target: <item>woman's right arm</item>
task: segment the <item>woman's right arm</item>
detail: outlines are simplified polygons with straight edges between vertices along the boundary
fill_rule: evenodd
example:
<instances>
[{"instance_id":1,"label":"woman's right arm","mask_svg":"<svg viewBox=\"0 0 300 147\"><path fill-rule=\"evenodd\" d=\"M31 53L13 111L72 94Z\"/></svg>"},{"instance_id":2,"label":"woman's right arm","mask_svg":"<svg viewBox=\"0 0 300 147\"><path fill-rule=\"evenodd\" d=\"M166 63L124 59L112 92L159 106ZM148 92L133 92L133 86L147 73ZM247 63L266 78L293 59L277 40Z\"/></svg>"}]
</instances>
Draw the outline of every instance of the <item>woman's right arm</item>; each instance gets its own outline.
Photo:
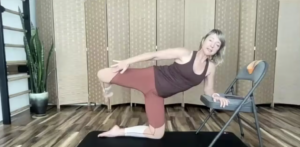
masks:
<instances>
[{"instance_id":1,"label":"woman's right arm","mask_svg":"<svg viewBox=\"0 0 300 147\"><path fill-rule=\"evenodd\" d=\"M181 59L182 57L189 56L191 54L191 50L186 49L182 48L169 48L171 49L167 49L154 52L149 52L145 53L129 58L125 60L128 64L131 64L143 61L154 60L172 59Z\"/></svg>"}]
</instances>

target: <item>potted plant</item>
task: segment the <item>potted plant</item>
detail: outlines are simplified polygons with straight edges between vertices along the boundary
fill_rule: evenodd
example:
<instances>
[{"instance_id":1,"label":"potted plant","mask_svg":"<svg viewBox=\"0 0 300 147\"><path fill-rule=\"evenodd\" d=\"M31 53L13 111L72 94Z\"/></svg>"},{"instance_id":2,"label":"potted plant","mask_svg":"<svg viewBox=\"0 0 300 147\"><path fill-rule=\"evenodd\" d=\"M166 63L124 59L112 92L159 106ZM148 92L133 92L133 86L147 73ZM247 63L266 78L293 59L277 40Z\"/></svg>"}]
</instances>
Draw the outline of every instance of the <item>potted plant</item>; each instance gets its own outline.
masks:
<instances>
[{"instance_id":1,"label":"potted plant","mask_svg":"<svg viewBox=\"0 0 300 147\"><path fill-rule=\"evenodd\" d=\"M31 106L31 110L38 116L42 116L46 115L46 110L47 110L49 94L48 95L47 86L48 72L49 60L52 54L54 48L53 41L49 51L47 59L46 66L45 65L44 55L45 53L44 46L40 39L39 35L39 31L38 28L32 28L32 34L30 38L26 38L26 34L24 34L24 41L25 49L27 60L27 65L29 72L29 81L31 89L29 96ZM23 28L24 30L24 21L21 15L21 20ZM21 12L20 9L19 7L19 12Z\"/></svg>"}]
</instances>

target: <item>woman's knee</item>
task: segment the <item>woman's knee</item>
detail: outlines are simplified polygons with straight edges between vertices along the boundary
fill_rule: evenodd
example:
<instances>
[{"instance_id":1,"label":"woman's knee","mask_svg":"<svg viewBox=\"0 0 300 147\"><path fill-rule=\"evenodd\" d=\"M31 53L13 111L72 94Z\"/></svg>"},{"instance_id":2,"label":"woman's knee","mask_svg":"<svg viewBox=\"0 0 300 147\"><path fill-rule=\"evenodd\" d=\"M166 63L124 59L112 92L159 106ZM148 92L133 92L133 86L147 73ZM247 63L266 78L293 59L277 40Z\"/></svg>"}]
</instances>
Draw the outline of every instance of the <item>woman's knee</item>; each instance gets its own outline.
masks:
<instances>
[{"instance_id":1,"label":"woman's knee","mask_svg":"<svg viewBox=\"0 0 300 147\"><path fill-rule=\"evenodd\" d=\"M100 81L107 83L109 83L116 74L117 73L112 72L112 69L110 68L102 68L104 69L100 69L97 73L97 75Z\"/></svg>"},{"instance_id":2,"label":"woman's knee","mask_svg":"<svg viewBox=\"0 0 300 147\"><path fill-rule=\"evenodd\" d=\"M104 79L105 73L107 73L107 68L102 68L104 69L100 69L97 73L97 78L98 76L99 80L103 81Z\"/></svg>"},{"instance_id":3,"label":"woman's knee","mask_svg":"<svg viewBox=\"0 0 300 147\"><path fill-rule=\"evenodd\" d=\"M159 139L163 138L165 132L160 132L162 133L155 133L154 136L155 139Z\"/></svg>"},{"instance_id":4,"label":"woman's knee","mask_svg":"<svg viewBox=\"0 0 300 147\"><path fill-rule=\"evenodd\" d=\"M151 132L152 132L154 140L155 139L159 139L163 138L163 137L165 133L165 125L164 123L161 127L155 128L151 126L150 127Z\"/></svg>"}]
</instances>

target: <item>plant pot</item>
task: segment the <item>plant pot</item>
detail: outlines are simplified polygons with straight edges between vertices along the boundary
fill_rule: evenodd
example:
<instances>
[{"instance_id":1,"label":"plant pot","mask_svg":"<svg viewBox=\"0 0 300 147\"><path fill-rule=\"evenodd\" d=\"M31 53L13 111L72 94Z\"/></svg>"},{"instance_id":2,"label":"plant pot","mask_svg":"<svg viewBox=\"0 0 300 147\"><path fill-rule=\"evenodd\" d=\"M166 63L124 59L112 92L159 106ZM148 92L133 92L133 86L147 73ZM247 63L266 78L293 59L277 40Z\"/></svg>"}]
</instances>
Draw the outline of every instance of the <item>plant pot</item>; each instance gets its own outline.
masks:
<instances>
[{"instance_id":1,"label":"plant pot","mask_svg":"<svg viewBox=\"0 0 300 147\"><path fill-rule=\"evenodd\" d=\"M29 95L31 107L31 111L34 113L39 116L43 116L46 115L47 108L48 104L48 92L45 92L41 93L30 93Z\"/></svg>"}]
</instances>

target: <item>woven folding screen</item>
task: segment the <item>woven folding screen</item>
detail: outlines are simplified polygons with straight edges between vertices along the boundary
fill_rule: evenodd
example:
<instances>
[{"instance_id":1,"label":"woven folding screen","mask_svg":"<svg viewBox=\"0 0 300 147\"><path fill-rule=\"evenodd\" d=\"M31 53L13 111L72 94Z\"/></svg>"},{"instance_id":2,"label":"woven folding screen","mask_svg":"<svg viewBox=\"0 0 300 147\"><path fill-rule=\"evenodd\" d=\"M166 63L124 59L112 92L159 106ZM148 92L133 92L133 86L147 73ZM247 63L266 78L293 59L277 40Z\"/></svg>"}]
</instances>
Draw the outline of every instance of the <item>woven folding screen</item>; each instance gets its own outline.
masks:
<instances>
[{"instance_id":1,"label":"woven folding screen","mask_svg":"<svg viewBox=\"0 0 300 147\"><path fill-rule=\"evenodd\" d=\"M85 3L86 34L87 50L87 60L88 68L87 66L88 74L89 102L94 102L98 104L106 104L103 97L102 88L98 79L97 74L98 70L108 67L108 62L107 64L108 59L107 46L107 32L106 9L106 0L87 0Z\"/></svg>"},{"instance_id":2,"label":"woven folding screen","mask_svg":"<svg viewBox=\"0 0 300 147\"><path fill-rule=\"evenodd\" d=\"M238 62L239 42L239 38L240 16L240 0L216 0L216 14L215 18L216 20L215 24L215 28L222 30L225 35L226 43L226 48L225 52L224 61L219 67L218 65L215 76L215 90L218 92L224 92L230 84L235 77L237 73L238 67Z\"/></svg>"},{"instance_id":3,"label":"woven folding screen","mask_svg":"<svg viewBox=\"0 0 300 147\"><path fill-rule=\"evenodd\" d=\"M108 60L109 66L116 64L112 61L114 60L121 60L126 59L130 57L130 51L129 47L130 42L129 19L129 0L108 0L107 3L107 9L108 41ZM110 105L120 104L125 103L129 103L130 101L130 89L122 87L117 85L113 85L112 88L114 94L113 98L110 99Z\"/></svg>"},{"instance_id":4,"label":"woven folding screen","mask_svg":"<svg viewBox=\"0 0 300 147\"><path fill-rule=\"evenodd\" d=\"M240 14L240 21L239 46L238 71L242 68L247 64L254 60L255 39L256 29L255 31L256 25L256 8L257 2L256 0L244 1L245 0L241 1ZM244 80L240 81L238 81L237 86L237 95L242 96L246 96L251 88L252 88L252 82Z\"/></svg>"},{"instance_id":5,"label":"woven folding screen","mask_svg":"<svg viewBox=\"0 0 300 147\"><path fill-rule=\"evenodd\" d=\"M58 96L59 104L65 104L84 103L88 101L88 79L87 68L86 41L84 2L84 0L53 0L54 29L56 52L56 60L58 88Z\"/></svg>"},{"instance_id":6,"label":"woven folding screen","mask_svg":"<svg viewBox=\"0 0 300 147\"><path fill-rule=\"evenodd\" d=\"M276 50L277 38L278 20L278 16L279 0L258 0L257 17L255 43L256 48L255 53L255 60L264 60L269 63L269 68L267 74L255 93L256 103L260 104L263 103L271 103L273 99L274 87L275 66L276 60Z\"/></svg>"},{"instance_id":7,"label":"woven folding screen","mask_svg":"<svg viewBox=\"0 0 300 147\"><path fill-rule=\"evenodd\" d=\"M184 0L157 0L157 50L163 50L169 48L179 47L183 47L184 43L184 37L183 39L184 29ZM165 99L165 104L183 103L183 94L182 92ZM157 65L168 65L174 62L174 60L165 60L161 61L157 61Z\"/></svg>"},{"instance_id":8,"label":"woven folding screen","mask_svg":"<svg viewBox=\"0 0 300 147\"><path fill-rule=\"evenodd\" d=\"M147 52L152 52L156 51L156 0L130 0L130 8L129 6L130 18L130 57L136 56ZM144 98L143 94L139 91L132 89L131 92L131 103L137 103L144 104ZM146 61L137 63L131 65L132 68L143 68L154 65L157 63L154 61Z\"/></svg>"},{"instance_id":9,"label":"woven folding screen","mask_svg":"<svg viewBox=\"0 0 300 147\"><path fill-rule=\"evenodd\" d=\"M185 0L185 13L184 11L185 16L184 23L185 21L184 28L184 47L193 50L199 50L199 46L202 38L204 36L210 31L214 29L215 19L215 0L204 0L200 1L196 0ZM204 86L204 81L203 83L188 90L184 92L184 104L202 104L202 103L199 99L200 95L205 93L204 92L203 90Z\"/></svg>"}]
</instances>

